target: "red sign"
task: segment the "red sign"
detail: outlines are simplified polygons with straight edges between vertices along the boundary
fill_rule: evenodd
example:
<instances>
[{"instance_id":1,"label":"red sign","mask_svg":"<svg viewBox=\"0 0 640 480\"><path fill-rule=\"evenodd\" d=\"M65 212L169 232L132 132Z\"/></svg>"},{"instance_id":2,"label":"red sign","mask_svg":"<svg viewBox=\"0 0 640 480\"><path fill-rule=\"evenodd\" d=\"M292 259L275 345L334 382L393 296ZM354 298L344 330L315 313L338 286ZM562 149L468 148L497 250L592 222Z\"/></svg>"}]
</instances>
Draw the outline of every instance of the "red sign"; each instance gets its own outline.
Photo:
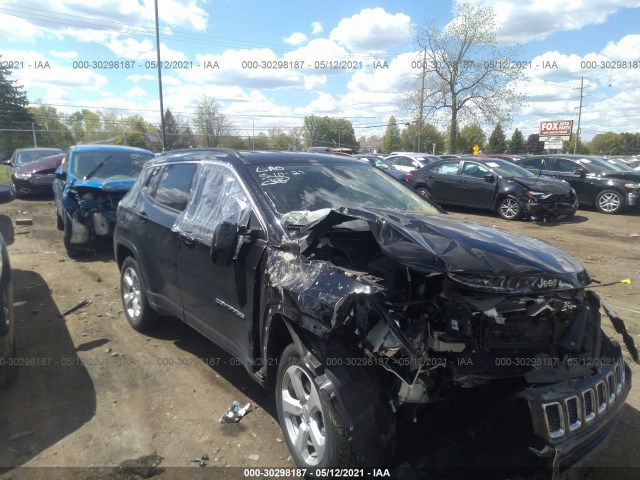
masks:
<instances>
[{"instance_id":1,"label":"red sign","mask_svg":"<svg viewBox=\"0 0 640 480\"><path fill-rule=\"evenodd\" d=\"M560 120L558 121L544 121L540 123L540 136L570 136L572 132L572 128L573 120Z\"/></svg>"}]
</instances>

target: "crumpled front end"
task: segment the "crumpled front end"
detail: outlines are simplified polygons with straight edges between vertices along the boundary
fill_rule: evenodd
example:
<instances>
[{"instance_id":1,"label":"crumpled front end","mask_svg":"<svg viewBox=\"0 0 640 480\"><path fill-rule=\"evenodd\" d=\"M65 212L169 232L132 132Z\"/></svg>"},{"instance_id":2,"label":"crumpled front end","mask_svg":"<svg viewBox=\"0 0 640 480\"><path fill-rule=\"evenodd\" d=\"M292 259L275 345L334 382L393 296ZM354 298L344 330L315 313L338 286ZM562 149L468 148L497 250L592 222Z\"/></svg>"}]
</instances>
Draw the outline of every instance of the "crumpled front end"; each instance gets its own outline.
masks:
<instances>
[{"instance_id":1,"label":"crumpled front end","mask_svg":"<svg viewBox=\"0 0 640 480\"><path fill-rule=\"evenodd\" d=\"M380 380L377 392L369 390L367 398L379 397L391 412L406 406L410 408L465 396L471 388L491 388L492 384L509 382L514 392L526 392L536 432L559 457L581 456L579 449L597 442L591 432L607 430L614 422L615 412L624 401L630 385L630 373L618 346L604 335L601 328L600 300L596 294L584 289L592 281L578 261L542 242L438 216L423 222L401 214L389 215L362 209L331 213L302 232L298 244L303 262L294 252L270 252L265 272L273 308L291 320L299 332L308 332L326 342L310 342L315 356L325 369L338 376L341 368L376 367ZM352 445L361 460L374 458L366 452L367 436L382 434L368 428L361 430L354 424ZM603 306L637 361L637 352L622 322ZM332 389L344 412L355 399ZM366 404L360 398L355 414ZM344 222L353 222L353 228L344 228ZM550 452L541 447L541 456Z\"/></svg>"},{"instance_id":2,"label":"crumpled front end","mask_svg":"<svg viewBox=\"0 0 640 480\"><path fill-rule=\"evenodd\" d=\"M70 217L71 223L71 244L80 244L87 243L98 237L111 236L115 227L117 206L119 202L127 192L120 189L113 189L90 186L76 185L72 186L62 200L62 205Z\"/></svg>"}]
</instances>

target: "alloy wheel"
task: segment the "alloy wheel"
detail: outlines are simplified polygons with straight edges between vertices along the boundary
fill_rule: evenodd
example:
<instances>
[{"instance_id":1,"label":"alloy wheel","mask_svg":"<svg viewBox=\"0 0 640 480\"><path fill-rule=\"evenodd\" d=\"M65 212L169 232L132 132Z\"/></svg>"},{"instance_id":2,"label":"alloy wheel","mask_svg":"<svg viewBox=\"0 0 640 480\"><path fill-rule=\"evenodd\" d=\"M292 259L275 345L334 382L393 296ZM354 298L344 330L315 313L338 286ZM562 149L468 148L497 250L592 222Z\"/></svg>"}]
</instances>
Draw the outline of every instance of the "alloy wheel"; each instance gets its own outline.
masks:
<instances>
[{"instance_id":1,"label":"alloy wheel","mask_svg":"<svg viewBox=\"0 0 640 480\"><path fill-rule=\"evenodd\" d=\"M518 203L515 199L511 198L507 198L501 202L500 206L500 210L503 217L509 219L516 217L519 213L520 207Z\"/></svg>"},{"instance_id":2,"label":"alloy wheel","mask_svg":"<svg viewBox=\"0 0 640 480\"><path fill-rule=\"evenodd\" d=\"M123 287L122 295L128 316L134 320L138 320L140 318L142 310L141 303L142 305L141 291L139 279L136 270L130 267L127 267L123 274L122 289Z\"/></svg>"},{"instance_id":3,"label":"alloy wheel","mask_svg":"<svg viewBox=\"0 0 640 480\"><path fill-rule=\"evenodd\" d=\"M611 213L616 211L620 206L621 200L618 194L611 192L605 192L599 197L598 202L599 206L601 210L607 213Z\"/></svg>"},{"instance_id":4,"label":"alloy wheel","mask_svg":"<svg viewBox=\"0 0 640 480\"><path fill-rule=\"evenodd\" d=\"M303 368L294 364L287 368L282 379L281 390L281 400L287 434L293 446L307 465L315 466L319 465L323 458L326 444L324 416L319 393L315 383Z\"/></svg>"}]
</instances>

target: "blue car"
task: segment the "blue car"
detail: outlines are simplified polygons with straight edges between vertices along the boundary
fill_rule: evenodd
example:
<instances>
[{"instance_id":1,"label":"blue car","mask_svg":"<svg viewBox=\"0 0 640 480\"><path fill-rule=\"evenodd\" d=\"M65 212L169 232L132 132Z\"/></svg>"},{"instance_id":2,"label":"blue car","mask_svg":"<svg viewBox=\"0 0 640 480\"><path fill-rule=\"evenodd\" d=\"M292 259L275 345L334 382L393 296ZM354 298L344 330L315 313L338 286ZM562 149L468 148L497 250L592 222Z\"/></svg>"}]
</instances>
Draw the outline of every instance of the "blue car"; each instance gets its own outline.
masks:
<instances>
[{"instance_id":1,"label":"blue car","mask_svg":"<svg viewBox=\"0 0 640 480\"><path fill-rule=\"evenodd\" d=\"M132 186L146 162L155 157L152 152L140 148L112 145L72 145L55 174L53 186L56 214L57 227L64 232L64 245L71 258L85 251L88 244L98 237L104 237L112 235L116 220L116 209L120 200Z\"/></svg>"}]
</instances>

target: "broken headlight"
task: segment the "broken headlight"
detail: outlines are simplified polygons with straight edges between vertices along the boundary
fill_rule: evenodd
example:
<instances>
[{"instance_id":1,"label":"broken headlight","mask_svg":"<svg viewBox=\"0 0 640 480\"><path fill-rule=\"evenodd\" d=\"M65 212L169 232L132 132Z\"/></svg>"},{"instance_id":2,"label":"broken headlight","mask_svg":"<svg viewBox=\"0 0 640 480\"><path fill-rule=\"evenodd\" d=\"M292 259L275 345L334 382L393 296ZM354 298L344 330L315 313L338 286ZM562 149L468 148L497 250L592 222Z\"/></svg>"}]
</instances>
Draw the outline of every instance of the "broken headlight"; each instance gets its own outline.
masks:
<instances>
[{"instance_id":1,"label":"broken headlight","mask_svg":"<svg viewBox=\"0 0 640 480\"><path fill-rule=\"evenodd\" d=\"M536 200L543 200L548 198L552 195L551 193L539 192L528 190L526 192L525 190L525 194L529 199Z\"/></svg>"},{"instance_id":2,"label":"broken headlight","mask_svg":"<svg viewBox=\"0 0 640 480\"><path fill-rule=\"evenodd\" d=\"M31 178L32 174L30 173L24 173L14 172L14 177L23 180L27 180Z\"/></svg>"}]
</instances>

